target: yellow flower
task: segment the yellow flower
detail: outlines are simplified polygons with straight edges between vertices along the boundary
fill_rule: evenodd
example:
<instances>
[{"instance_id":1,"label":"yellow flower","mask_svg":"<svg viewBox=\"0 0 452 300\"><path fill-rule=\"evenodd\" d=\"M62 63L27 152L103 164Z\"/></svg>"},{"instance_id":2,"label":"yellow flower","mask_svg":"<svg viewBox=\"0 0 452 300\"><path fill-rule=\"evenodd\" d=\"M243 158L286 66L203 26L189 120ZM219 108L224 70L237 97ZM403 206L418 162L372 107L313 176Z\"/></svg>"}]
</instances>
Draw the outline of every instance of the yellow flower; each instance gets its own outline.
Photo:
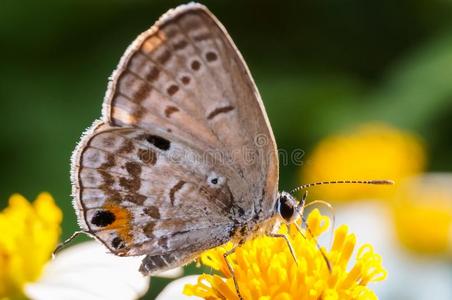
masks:
<instances>
[{"instance_id":1,"label":"yellow flower","mask_svg":"<svg viewBox=\"0 0 452 300\"><path fill-rule=\"evenodd\" d=\"M25 298L23 289L26 283L33 282L39 279L44 266L51 256L52 252L56 247L61 231L60 226L62 219L62 212L55 204L53 199L49 193L41 193L31 205L24 197L18 194L12 195L9 200L9 206L0 213L0 299L10 299Z\"/></svg>"},{"instance_id":2,"label":"yellow flower","mask_svg":"<svg viewBox=\"0 0 452 300\"><path fill-rule=\"evenodd\" d=\"M452 230L452 174L441 174L428 174L408 179L401 184L397 194L394 206L394 211L396 232L401 243L410 249L418 252L430 254L439 254L452 256L452 246L450 241Z\"/></svg>"},{"instance_id":3,"label":"yellow flower","mask_svg":"<svg viewBox=\"0 0 452 300\"><path fill-rule=\"evenodd\" d=\"M333 243L329 251L322 248L332 268L331 273L322 254L318 248L315 239L329 228L329 218L321 215L318 210L314 210L309 216L307 222L309 228L314 237L309 234L305 233L306 239L297 231L295 225L291 224L288 236L296 254L298 265L294 260L289 251L287 244L283 239L263 236L249 241L237 249L229 258L242 295L244 299L258 299L262 300L273 299L287 300L322 299L326 300L341 299L378 299L373 291L367 287L367 283L384 280L387 272L382 267L381 257L373 251L372 245L366 244L361 246L358 251L355 263L349 269L348 267L356 242L355 235L349 234L347 226L343 225L335 231ZM218 275L203 274L199 276L197 284L184 286L184 294L191 296L197 296L206 299L238 299L231 275L223 258L223 253L231 248L233 244L229 243L224 246L212 249L202 254L201 259L202 263L221 273L226 279ZM280 228L280 233L288 233L288 227L284 225Z\"/></svg>"},{"instance_id":4,"label":"yellow flower","mask_svg":"<svg viewBox=\"0 0 452 300\"><path fill-rule=\"evenodd\" d=\"M303 183L328 180L379 179L391 179L397 182L401 179L422 172L425 166L426 156L424 147L420 140L414 135L383 124L368 124L357 128L349 133L333 135L326 138L319 143L312 152L306 163L301 169L301 176ZM314 197L325 199L329 201L336 200L358 199L363 197L386 198L395 190L390 186L348 185L335 185L333 186L321 186L312 190Z\"/></svg>"}]
</instances>

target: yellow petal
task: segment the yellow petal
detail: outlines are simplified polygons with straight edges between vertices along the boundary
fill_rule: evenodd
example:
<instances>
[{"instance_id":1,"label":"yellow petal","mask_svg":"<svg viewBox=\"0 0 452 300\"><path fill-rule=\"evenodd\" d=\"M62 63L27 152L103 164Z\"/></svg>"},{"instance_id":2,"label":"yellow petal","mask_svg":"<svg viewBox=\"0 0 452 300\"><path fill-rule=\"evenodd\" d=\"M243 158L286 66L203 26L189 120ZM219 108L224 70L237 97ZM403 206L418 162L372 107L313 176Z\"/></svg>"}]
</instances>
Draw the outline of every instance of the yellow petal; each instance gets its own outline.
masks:
<instances>
[{"instance_id":1,"label":"yellow petal","mask_svg":"<svg viewBox=\"0 0 452 300\"><path fill-rule=\"evenodd\" d=\"M348 273L347 264L351 257L356 244L356 236L348 233L348 227L344 225L335 230L334 242L330 251L323 250L333 268L333 272L329 271L321 251L318 249L315 239L302 237L299 233L293 233L287 236L297 255L298 265L291 255L286 243L283 239L260 236L243 244L229 258L242 295L246 299L297 299L301 300L328 299L375 299L374 293L364 285L368 283L384 278L386 273L381 264L381 259L368 244L360 248L354 267ZM196 285L187 285L184 290L184 294L196 296L206 299L239 299L229 272L227 271L222 276L203 274ZM232 244L207 251L203 256L202 261L220 270L228 270L222 255L227 249L231 249ZM314 210L308 218L308 226L313 228L315 232L320 234L328 229L323 224L329 224L327 217L320 215L319 210ZM282 225L279 232L287 233L286 225Z\"/></svg>"},{"instance_id":2,"label":"yellow petal","mask_svg":"<svg viewBox=\"0 0 452 300\"><path fill-rule=\"evenodd\" d=\"M61 210L56 206L52 197L46 193L42 193L35 201L32 206L23 196L16 194L12 195L9 200L9 206L4 209L0 214L0 251L0 298L8 297L13 298L22 297L23 293L23 288L26 283L36 281L41 274L44 266L51 256L52 252L56 247L61 230L60 226L62 217Z\"/></svg>"}]
</instances>

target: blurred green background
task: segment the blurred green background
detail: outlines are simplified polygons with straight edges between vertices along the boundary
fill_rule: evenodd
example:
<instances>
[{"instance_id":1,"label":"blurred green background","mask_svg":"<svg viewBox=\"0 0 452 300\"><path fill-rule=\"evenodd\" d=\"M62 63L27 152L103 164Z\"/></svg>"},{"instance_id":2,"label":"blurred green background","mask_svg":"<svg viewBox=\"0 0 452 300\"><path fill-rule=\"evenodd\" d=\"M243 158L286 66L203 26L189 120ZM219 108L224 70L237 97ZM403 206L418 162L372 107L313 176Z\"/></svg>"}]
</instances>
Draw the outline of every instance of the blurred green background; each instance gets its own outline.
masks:
<instances>
[{"instance_id":1,"label":"blurred green background","mask_svg":"<svg viewBox=\"0 0 452 300\"><path fill-rule=\"evenodd\" d=\"M279 147L289 150L300 147L308 152L319 139L342 128L366 121L384 121L420 135L427 144L430 158L428 169L435 171L452 171L452 165L452 13L452 0L417 0L393 1L325 0L321 1L203 1L224 24L248 63L265 103ZM0 104L3 128L0 132L1 179L0 184L0 208L4 207L10 194L19 191L31 200L42 190L50 191L64 211L63 237L67 236L77 228L70 197L69 164L70 156L81 134L100 114L108 77L116 66L124 50L137 35L151 26L161 14L182 1L148 1L138 0L86 1L76 0L54 1L23 1L1 0L0 7ZM297 166L281 166L281 188L288 189L296 185L298 180Z\"/></svg>"}]
</instances>

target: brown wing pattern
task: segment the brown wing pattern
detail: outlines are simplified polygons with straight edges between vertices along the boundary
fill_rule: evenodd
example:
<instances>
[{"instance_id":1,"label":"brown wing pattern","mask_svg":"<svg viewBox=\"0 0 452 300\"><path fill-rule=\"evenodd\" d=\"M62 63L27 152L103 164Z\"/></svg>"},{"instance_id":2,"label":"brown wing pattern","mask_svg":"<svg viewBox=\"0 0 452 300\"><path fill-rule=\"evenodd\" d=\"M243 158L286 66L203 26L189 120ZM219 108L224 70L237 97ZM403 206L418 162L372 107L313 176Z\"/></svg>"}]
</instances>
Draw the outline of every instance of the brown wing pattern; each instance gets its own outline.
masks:
<instances>
[{"instance_id":1,"label":"brown wing pattern","mask_svg":"<svg viewBox=\"0 0 452 300\"><path fill-rule=\"evenodd\" d=\"M233 224L229 218L233 199L225 176L209 171L214 169L215 160L197 160L201 152L175 140L164 144L167 136L158 136L162 140L156 143L154 133L150 130L116 128L100 125L85 142L80 156L76 158L78 171L77 190L80 201L77 206L78 213L84 221L81 225L89 232L93 233L113 252L120 255L163 254L186 246L187 243L211 244L224 242L225 238L212 236L208 231L218 227L222 228L223 235L227 236Z\"/></svg>"},{"instance_id":2,"label":"brown wing pattern","mask_svg":"<svg viewBox=\"0 0 452 300\"><path fill-rule=\"evenodd\" d=\"M72 167L73 193L81 227L92 233L114 253L120 255L149 255L143 262L142 271L147 273L166 268L189 260L200 251L226 242L230 237L234 223L244 223L252 217L264 219L271 213L277 193L278 163L274 138L262 102L243 59L223 27L203 5L188 4L169 11L150 29L139 36L126 51L111 79L104 102L102 121L95 124L84 137L74 153Z\"/></svg>"},{"instance_id":3,"label":"brown wing pattern","mask_svg":"<svg viewBox=\"0 0 452 300\"><path fill-rule=\"evenodd\" d=\"M263 198L274 200L277 190L278 164L274 139L262 101L243 59L222 25L216 19L203 5L189 4L168 12L149 30L140 35L127 51L113 76L105 101L104 116L107 121L116 126L134 126L142 128L158 128L163 131L171 131L173 136L194 143L204 150L221 153L225 165L234 169L236 174L246 186L238 184L236 199L245 199L240 205L245 211L257 210L251 200L262 201L262 188L269 193ZM243 194L243 190L250 191L247 195ZM255 144L260 137L259 144Z\"/></svg>"}]
</instances>

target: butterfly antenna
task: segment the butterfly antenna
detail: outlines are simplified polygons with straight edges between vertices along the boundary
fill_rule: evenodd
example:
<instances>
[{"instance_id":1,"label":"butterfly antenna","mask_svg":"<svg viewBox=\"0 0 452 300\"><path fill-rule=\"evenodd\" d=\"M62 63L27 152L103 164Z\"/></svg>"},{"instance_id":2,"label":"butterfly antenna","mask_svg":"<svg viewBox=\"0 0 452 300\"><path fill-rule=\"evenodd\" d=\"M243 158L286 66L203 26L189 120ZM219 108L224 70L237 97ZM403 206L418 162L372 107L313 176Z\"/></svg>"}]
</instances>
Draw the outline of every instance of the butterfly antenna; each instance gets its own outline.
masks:
<instances>
[{"instance_id":1,"label":"butterfly antenna","mask_svg":"<svg viewBox=\"0 0 452 300\"><path fill-rule=\"evenodd\" d=\"M290 195L300 190L306 189L315 186L321 185L338 184L361 184L382 185L390 185L394 184L394 181L390 180L339 180L335 181L325 181L306 184L300 186L290 191Z\"/></svg>"},{"instance_id":2,"label":"butterfly antenna","mask_svg":"<svg viewBox=\"0 0 452 300\"><path fill-rule=\"evenodd\" d=\"M305 204L308 195L308 191L306 190L305 190L302 196L301 200L297 206L297 212L299 216L300 216L302 221L305 225L307 230L310 235L314 240L318 249L320 252L331 274L332 270L331 265L325 253L310 229L303 215L304 208L305 208L311 205L311 203L306 205ZM293 223L303 238L307 239L301 228L302 227L297 224L297 222L293 222Z\"/></svg>"},{"instance_id":3,"label":"butterfly antenna","mask_svg":"<svg viewBox=\"0 0 452 300\"><path fill-rule=\"evenodd\" d=\"M63 249L64 247L78 236L82 234L84 234L90 236L92 234L86 231L81 230L79 231L75 231L71 236L61 243L56 247L52 254L52 259L54 259L57 253Z\"/></svg>"}]
</instances>

